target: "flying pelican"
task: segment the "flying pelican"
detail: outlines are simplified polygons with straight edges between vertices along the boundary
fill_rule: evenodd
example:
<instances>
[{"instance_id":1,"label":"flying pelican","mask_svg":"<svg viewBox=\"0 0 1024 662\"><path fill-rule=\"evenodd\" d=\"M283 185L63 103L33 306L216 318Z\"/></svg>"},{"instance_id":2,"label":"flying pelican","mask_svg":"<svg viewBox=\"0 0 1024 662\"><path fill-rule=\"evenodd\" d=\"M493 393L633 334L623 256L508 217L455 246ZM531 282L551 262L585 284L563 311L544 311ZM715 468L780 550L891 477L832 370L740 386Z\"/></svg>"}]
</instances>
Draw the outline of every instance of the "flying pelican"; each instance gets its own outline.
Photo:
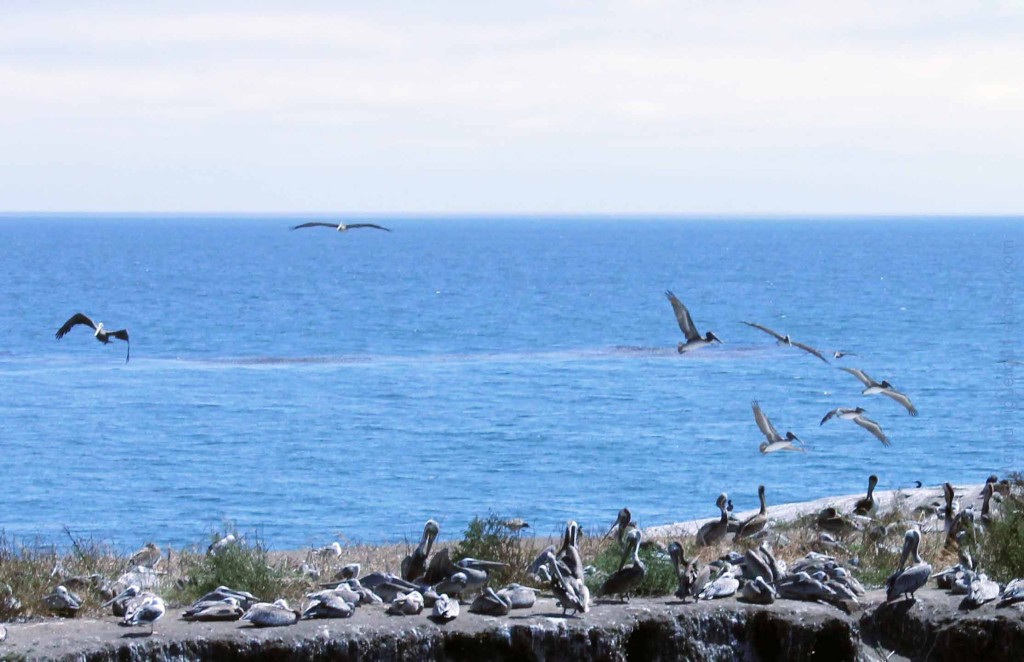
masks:
<instances>
[{"instance_id":1,"label":"flying pelican","mask_svg":"<svg viewBox=\"0 0 1024 662\"><path fill-rule=\"evenodd\" d=\"M734 537L734 541L753 536L759 533L764 529L768 522L765 496L765 485L759 485L758 491L760 503L760 508L759 512L741 523Z\"/></svg>"},{"instance_id":2,"label":"flying pelican","mask_svg":"<svg viewBox=\"0 0 1024 662\"><path fill-rule=\"evenodd\" d=\"M760 430L766 437L767 441L761 443L759 448L761 453L769 453L782 450L799 451L806 450L791 443L794 441L800 442L799 438L791 432L787 430L787 434L784 438L777 432L773 425L767 417L762 411L757 401L752 401L752 406L755 420Z\"/></svg>"},{"instance_id":3,"label":"flying pelican","mask_svg":"<svg viewBox=\"0 0 1024 662\"><path fill-rule=\"evenodd\" d=\"M868 431L886 446L891 445L891 442L882 430L880 424L862 415L867 411L860 407L852 409L848 408L838 408L829 412L824 416L819 425L822 425L829 420L834 417L845 420L851 420L855 423Z\"/></svg>"},{"instance_id":4,"label":"flying pelican","mask_svg":"<svg viewBox=\"0 0 1024 662\"><path fill-rule=\"evenodd\" d=\"M923 561L919 554L921 535L916 529L909 529L905 535L904 544L899 565L896 571L886 580L886 601L892 601L902 596L906 596L913 600L916 591L925 585L932 572L931 565ZM906 568L906 563L912 555L913 564Z\"/></svg>"},{"instance_id":5,"label":"flying pelican","mask_svg":"<svg viewBox=\"0 0 1024 662\"><path fill-rule=\"evenodd\" d=\"M782 335L762 325L750 322L744 321L742 323L760 330L776 338L779 343L799 348L815 356L824 362L829 363L828 359L818 350L808 345L791 340L790 335Z\"/></svg>"},{"instance_id":6,"label":"flying pelican","mask_svg":"<svg viewBox=\"0 0 1024 662\"><path fill-rule=\"evenodd\" d=\"M833 354L834 359L839 359L845 356L857 356L857 354L841 350L836 350Z\"/></svg>"},{"instance_id":7,"label":"flying pelican","mask_svg":"<svg viewBox=\"0 0 1024 662\"><path fill-rule=\"evenodd\" d=\"M686 343L679 342L677 349L679 353L684 353L702 348L714 342L723 343L713 332L709 331L702 338L694 325L691 315L683 303L670 291L666 291L666 296L671 304L680 328L686 338Z\"/></svg>"},{"instance_id":8,"label":"flying pelican","mask_svg":"<svg viewBox=\"0 0 1024 662\"><path fill-rule=\"evenodd\" d=\"M706 523L701 527L696 536L697 543L702 546L708 546L716 543L723 539L727 533L729 521L728 514L725 508L728 498L727 493L721 493L715 502L721 513L719 520Z\"/></svg>"},{"instance_id":9,"label":"flying pelican","mask_svg":"<svg viewBox=\"0 0 1024 662\"><path fill-rule=\"evenodd\" d=\"M615 595L621 596L625 602L628 598L630 593L640 586L646 574L646 566L639 557L639 551L642 535L639 529L631 529L626 537L626 544L619 570L608 577L598 590L598 596ZM628 565L624 565L627 554L632 562Z\"/></svg>"},{"instance_id":10,"label":"flying pelican","mask_svg":"<svg viewBox=\"0 0 1024 662\"><path fill-rule=\"evenodd\" d=\"M376 224L368 223L356 223L352 224L319 222L308 222L293 227L292 230L314 227L325 227L334 229L339 232L345 232L351 229L364 228L372 228L390 232L391 230L385 227Z\"/></svg>"},{"instance_id":11,"label":"flying pelican","mask_svg":"<svg viewBox=\"0 0 1024 662\"><path fill-rule=\"evenodd\" d=\"M911 416L917 416L918 413L908 396L894 389L888 381L877 382L871 378L862 370L853 368L841 367L842 370L847 372L855 377L864 384L866 388L862 391L862 395L869 395L880 394L888 396L898 402L905 407Z\"/></svg>"},{"instance_id":12,"label":"flying pelican","mask_svg":"<svg viewBox=\"0 0 1024 662\"><path fill-rule=\"evenodd\" d=\"M873 496L873 492L878 482L878 477L872 473L869 477L867 493L865 497L857 501L854 506L854 514L861 516L870 516L877 510L877 504Z\"/></svg>"},{"instance_id":13,"label":"flying pelican","mask_svg":"<svg viewBox=\"0 0 1024 662\"><path fill-rule=\"evenodd\" d=\"M56 339L61 340L75 325L86 325L94 329L94 337L104 344L109 344L111 337L119 339L124 341L128 344L126 356L126 364L130 357L130 348L129 335L127 329L122 329L113 331L107 330L102 322L97 323L84 314L79 312L68 319L55 334Z\"/></svg>"},{"instance_id":14,"label":"flying pelican","mask_svg":"<svg viewBox=\"0 0 1024 662\"><path fill-rule=\"evenodd\" d=\"M424 575L426 568L426 562L439 531L439 525L434 519L429 519L425 524L419 545L407 556L403 560L401 564L401 577L407 581L412 581Z\"/></svg>"}]
</instances>

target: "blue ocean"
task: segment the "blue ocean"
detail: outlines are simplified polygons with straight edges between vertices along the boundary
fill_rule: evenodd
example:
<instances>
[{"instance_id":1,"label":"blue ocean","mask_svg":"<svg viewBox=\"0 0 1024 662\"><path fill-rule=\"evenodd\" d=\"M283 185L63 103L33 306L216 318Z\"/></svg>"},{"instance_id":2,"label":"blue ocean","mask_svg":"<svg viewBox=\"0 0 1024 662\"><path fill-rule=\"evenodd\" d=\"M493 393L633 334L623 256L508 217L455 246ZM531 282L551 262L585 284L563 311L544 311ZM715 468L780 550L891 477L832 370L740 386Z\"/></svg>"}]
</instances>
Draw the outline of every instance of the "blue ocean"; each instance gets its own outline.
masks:
<instances>
[{"instance_id":1,"label":"blue ocean","mask_svg":"<svg viewBox=\"0 0 1024 662\"><path fill-rule=\"evenodd\" d=\"M1017 219L932 219L372 218L394 231L289 228L312 217L32 216L0 217L0 323L6 331L0 350L0 530L20 542L66 542L65 530L128 549L149 540L177 546L202 542L227 524L259 535L277 550L343 541L381 543L414 539L429 516L440 521L443 537L459 537L474 515L523 516L543 536L573 517L587 528L608 527L623 505L645 526L716 515L715 497L725 490L740 510L757 507L757 485L766 484L769 505L864 490L868 474L879 474L881 489L945 482L973 482L1024 468L1021 433L1024 225ZM725 343L682 356L675 349L682 337L664 292L670 289L687 305L701 334L712 329ZM761 455L750 401L757 400L780 432L794 431L809 452ZM78 311L131 334L131 361L125 364L125 343L99 344L83 326L57 341L53 333ZM862 384L837 366L857 367L907 393L921 413L915 418L889 397L860 395ZM887 432L890 448L850 421L818 422L832 407L861 405ZM822 350L856 353L828 364L740 323L755 321Z\"/></svg>"}]
</instances>

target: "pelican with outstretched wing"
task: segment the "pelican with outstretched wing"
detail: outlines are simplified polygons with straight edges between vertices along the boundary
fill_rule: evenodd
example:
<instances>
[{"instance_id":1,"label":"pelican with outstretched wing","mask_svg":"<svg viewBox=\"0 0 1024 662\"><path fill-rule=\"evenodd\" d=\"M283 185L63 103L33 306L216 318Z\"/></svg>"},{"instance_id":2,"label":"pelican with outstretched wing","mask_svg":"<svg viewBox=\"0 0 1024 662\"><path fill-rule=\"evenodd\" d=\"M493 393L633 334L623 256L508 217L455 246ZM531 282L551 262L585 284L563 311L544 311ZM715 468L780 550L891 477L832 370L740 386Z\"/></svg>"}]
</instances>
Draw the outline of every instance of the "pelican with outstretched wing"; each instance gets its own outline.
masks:
<instances>
[{"instance_id":1,"label":"pelican with outstretched wing","mask_svg":"<svg viewBox=\"0 0 1024 662\"><path fill-rule=\"evenodd\" d=\"M841 367L842 370L852 375L862 382L866 388L862 391L862 395L868 395L881 394L891 398L905 407L911 416L917 416L918 412L908 396L894 389L888 381L877 382L862 370L853 368Z\"/></svg>"},{"instance_id":2,"label":"pelican with outstretched wing","mask_svg":"<svg viewBox=\"0 0 1024 662\"><path fill-rule=\"evenodd\" d=\"M766 441L760 444L760 451L765 454L782 450L797 451L805 451L802 447L796 445L792 442L802 443L800 439L792 432L788 431L785 437L779 434L774 426L761 409L757 401L752 401L752 407L756 423L761 431L766 436Z\"/></svg>"},{"instance_id":3,"label":"pelican with outstretched wing","mask_svg":"<svg viewBox=\"0 0 1024 662\"><path fill-rule=\"evenodd\" d=\"M128 345L126 356L126 364L130 357L130 350L129 335L127 329L113 330L107 330L102 322L97 323L84 314L79 312L74 315L65 322L55 334L56 339L61 340L75 325L85 325L94 329L94 337L104 344L110 344L111 338L115 338L125 341Z\"/></svg>"},{"instance_id":4,"label":"pelican with outstretched wing","mask_svg":"<svg viewBox=\"0 0 1024 662\"><path fill-rule=\"evenodd\" d=\"M371 223L355 223L351 224L339 223L317 222L308 222L293 227L292 230L314 227L325 227L334 229L339 232L345 232L351 229L366 228L371 228L391 232L391 230L383 226Z\"/></svg>"},{"instance_id":5,"label":"pelican with outstretched wing","mask_svg":"<svg viewBox=\"0 0 1024 662\"><path fill-rule=\"evenodd\" d=\"M762 331L776 338L779 343L799 348L815 356L824 362L829 363L828 359L818 350L808 345L798 342L792 340L789 335L782 335L762 325L755 323L744 321L742 323Z\"/></svg>"},{"instance_id":6,"label":"pelican with outstretched wing","mask_svg":"<svg viewBox=\"0 0 1024 662\"><path fill-rule=\"evenodd\" d=\"M670 291L666 291L666 296L671 304L679 326L686 339L685 343L679 342L677 348L679 353L684 353L705 347L713 342L723 343L712 331L708 331L704 337L700 335L695 326L687 307Z\"/></svg>"}]
</instances>

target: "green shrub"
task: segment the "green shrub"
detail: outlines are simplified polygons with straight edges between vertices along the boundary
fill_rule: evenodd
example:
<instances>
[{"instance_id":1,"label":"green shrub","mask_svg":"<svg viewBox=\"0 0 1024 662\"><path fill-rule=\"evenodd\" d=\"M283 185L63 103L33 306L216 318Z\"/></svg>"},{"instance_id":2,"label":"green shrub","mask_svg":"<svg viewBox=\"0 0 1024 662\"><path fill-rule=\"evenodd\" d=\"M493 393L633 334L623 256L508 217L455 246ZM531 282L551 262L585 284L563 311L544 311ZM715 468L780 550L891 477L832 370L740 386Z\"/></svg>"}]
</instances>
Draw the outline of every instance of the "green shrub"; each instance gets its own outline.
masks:
<instances>
[{"instance_id":1,"label":"green shrub","mask_svg":"<svg viewBox=\"0 0 1024 662\"><path fill-rule=\"evenodd\" d=\"M1010 491L1003 499L997 514L987 527L984 536L980 538L979 567L987 572L996 579L1004 582L1014 578L1024 577L1024 495L1024 477L1016 473L1009 479Z\"/></svg>"},{"instance_id":2,"label":"green shrub","mask_svg":"<svg viewBox=\"0 0 1024 662\"><path fill-rule=\"evenodd\" d=\"M474 517L468 525L463 538L452 550L451 557L453 561L468 557L484 560L501 562L507 564L504 568L490 572L490 585L500 587L512 582L527 584L526 569L534 559L534 547L531 539L522 537L522 531L511 531L504 523L508 519L490 512L486 518Z\"/></svg>"},{"instance_id":3,"label":"green shrub","mask_svg":"<svg viewBox=\"0 0 1024 662\"><path fill-rule=\"evenodd\" d=\"M673 564L667 554L655 546L643 545L639 552L639 557L645 565L646 572L642 582L633 595L640 596L660 596L673 594L678 587L678 582ZM587 586L595 597L600 586L609 576L618 570L622 554L621 548L613 541L604 546L592 564L598 571L587 579Z\"/></svg>"}]
</instances>

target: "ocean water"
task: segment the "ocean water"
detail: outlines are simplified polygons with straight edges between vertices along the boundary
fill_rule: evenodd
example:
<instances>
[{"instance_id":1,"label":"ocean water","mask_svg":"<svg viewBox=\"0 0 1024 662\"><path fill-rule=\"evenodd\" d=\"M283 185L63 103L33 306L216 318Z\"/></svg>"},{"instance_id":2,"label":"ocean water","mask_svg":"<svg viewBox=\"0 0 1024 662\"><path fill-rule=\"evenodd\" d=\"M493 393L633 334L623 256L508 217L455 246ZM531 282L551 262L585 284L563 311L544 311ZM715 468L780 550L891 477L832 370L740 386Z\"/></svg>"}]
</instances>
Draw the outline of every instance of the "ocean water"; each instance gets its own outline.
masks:
<instances>
[{"instance_id":1,"label":"ocean water","mask_svg":"<svg viewBox=\"0 0 1024 662\"><path fill-rule=\"evenodd\" d=\"M443 537L458 537L474 514L527 517L539 535L558 530L569 517L589 528L609 527L618 509L628 505L644 526L715 515L714 499L726 490L740 509L756 507L757 484L765 483L770 504L862 491L869 473L879 474L880 488L971 481L1024 468L1021 429L1024 227L1013 219L652 220L601 218L377 218L394 232L287 229L309 218L32 217L0 217L0 322L7 331L0 352L0 527L9 539L62 542L65 530L132 549L148 539L175 546L201 542L226 522L261 535L274 549L326 544L333 539L386 543L415 537L428 516L440 521ZM681 357L674 349L681 336L663 292L670 288L687 304L700 331L714 330L726 343ZM810 451L762 456L749 402L756 398L780 431L793 430ZM131 333L132 360L126 366L124 344L100 345L81 327L56 342L55 329L76 310ZM921 412L915 419L890 398L860 396L861 385L837 365L858 367L908 393ZM894 442L888 449L849 421L818 422L831 407L863 405ZM838 348L858 353L829 365L739 323L756 321L830 352Z\"/></svg>"}]
</instances>

